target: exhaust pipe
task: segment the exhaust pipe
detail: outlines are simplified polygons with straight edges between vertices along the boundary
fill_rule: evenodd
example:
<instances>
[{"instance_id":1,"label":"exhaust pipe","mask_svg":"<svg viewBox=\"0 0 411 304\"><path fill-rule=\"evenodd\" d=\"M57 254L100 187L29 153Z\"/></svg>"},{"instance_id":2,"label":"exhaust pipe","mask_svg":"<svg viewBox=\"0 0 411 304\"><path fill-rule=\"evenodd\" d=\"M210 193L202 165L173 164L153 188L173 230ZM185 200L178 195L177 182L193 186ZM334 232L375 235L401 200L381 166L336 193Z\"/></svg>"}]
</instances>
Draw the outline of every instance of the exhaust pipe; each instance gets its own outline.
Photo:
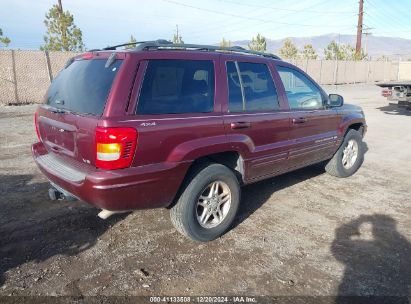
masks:
<instances>
[{"instance_id":1,"label":"exhaust pipe","mask_svg":"<svg viewBox=\"0 0 411 304\"><path fill-rule=\"evenodd\" d=\"M54 201L57 200L64 200L73 201L78 200L76 197L57 186L55 184L51 183L51 188L49 188L48 192L50 200ZM104 220L115 214L129 212L127 211L112 211L104 209L103 209L98 213L98 217Z\"/></svg>"},{"instance_id":2,"label":"exhaust pipe","mask_svg":"<svg viewBox=\"0 0 411 304\"><path fill-rule=\"evenodd\" d=\"M98 213L98 217L104 220L115 214L128 212L126 211L111 211L109 210L103 209Z\"/></svg>"},{"instance_id":3,"label":"exhaust pipe","mask_svg":"<svg viewBox=\"0 0 411 304\"><path fill-rule=\"evenodd\" d=\"M49 188L48 192L50 200L54 201L57 200L62 200L64 199L64 195L56 189L54 188Z\"/></svg>"},{"instance_id":4,"label":"exhaust pipe","mask_svg":"<svg viewBox=\"0 0 411 304\"><path fill-rule=\"evenodd\" d=\"M52 183L51 184L51 188L49 188L48 192L50 200L54 201L57 200L61 200L74 201L78 200L76 197L57 186Z\"/></svg>"}]
</instances>

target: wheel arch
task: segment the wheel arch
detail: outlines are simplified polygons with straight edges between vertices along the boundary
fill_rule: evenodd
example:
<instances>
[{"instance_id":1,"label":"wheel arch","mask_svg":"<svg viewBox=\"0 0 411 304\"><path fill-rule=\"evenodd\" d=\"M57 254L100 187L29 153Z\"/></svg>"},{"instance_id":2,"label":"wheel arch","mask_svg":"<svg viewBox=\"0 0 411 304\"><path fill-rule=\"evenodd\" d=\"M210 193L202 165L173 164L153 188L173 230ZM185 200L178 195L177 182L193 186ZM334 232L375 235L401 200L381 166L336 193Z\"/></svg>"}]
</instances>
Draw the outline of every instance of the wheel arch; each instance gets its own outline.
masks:
<instances>
[{"instance_id":1,"label":"wheel arch","mask_svg":"<svg viewBox=\"0 0 411 304\"><path fill-rule=\"evenodd\" d=\"M195 175L200 171L209 165L215 163L223 165L227 167L232 170L241 186L244 182L245 174L245 166L244 159L240 152L234 150L230 150L221 152L213 153L199 157L193 161L188 169L174 198L172 202L168 208L170 208L175 204L182 192Z\"/></svg>"},{"instance_id":2,"label":"wheel arch","mask_svg":"<svg viewBox=\"0 0 411 304\"><path fill-rule=\"evenodd\" d=\"M364 135L364 133L365 129L364 131L365 124L362 122L354 122L356 123L349 124L345 132L345 134L351 129L358 131L362 134L360 135Z\"/></svg>"}]
</instances>

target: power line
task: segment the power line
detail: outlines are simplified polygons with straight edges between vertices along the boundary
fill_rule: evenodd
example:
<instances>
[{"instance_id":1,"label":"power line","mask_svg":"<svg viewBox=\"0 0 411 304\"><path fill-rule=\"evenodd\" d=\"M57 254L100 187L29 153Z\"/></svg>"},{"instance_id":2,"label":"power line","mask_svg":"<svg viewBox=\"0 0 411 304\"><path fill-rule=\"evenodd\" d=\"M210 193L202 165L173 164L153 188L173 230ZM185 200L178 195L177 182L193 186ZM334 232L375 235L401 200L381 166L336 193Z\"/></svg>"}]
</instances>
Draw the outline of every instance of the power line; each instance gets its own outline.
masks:
<instances>
[{"instance_id":1,"label":"power line","mask_svg":"<svg viewBox=\"0 0 411 304\"><path fill-rule=\"evenodd\" d=\"M203 27L199 30L195 30L186 32L186 34L196 34L198 35L200 33L207 32L215 30L219 30L220 31L222 27L226 28L233 25L236 25L240 22L231 20L232 21L228 23L226 18L222 21L220 25L219 23L221 22L215 22L212 24L208 24L212 26L210 26L206 28ZM261 8L258 8L254 9L248 10L248 15L250 15L250 14L261 10ZM266 12L263 12L263 14L258 14L251 17L258 17L266 15Z\"/></svg>"},{"instance_id":2,"label":"power line","mask_svg":"<svg viewBox=\"0 0 411 304\"><path fill-rule=\"evenodd\" d=\"M261 5L256 4L242 3L230 0L218 0L221 2L229 3L241 6L254 7L256 7L268 9L279 11L298 12L310 13L325 14L355 14L352 12L348 12L328 11L321 11L306 9L291 9L274 7Z\"/></svg>"},{"instance_id":3,"label":"power line","mask_svg":"<svg viewBox=\"0 0 411 304\"><path fill-rule=\"evenodd\" d=\"M377 5L372 1L368 0L366 0L366 3L376 10L375 11L390 22L397 22L402 19L402 21L406 22L409 21L408 15L403 13L405 12L407 8L403 6L404 7L399 7L395 8L396 1L393 1L389 2L389 6L386 6L386 2L382 2ZM409 6L409 9L411 9L411 6Z\"/></svg>"},{"instance_id":4,"label":"power line","mask_svg":"<svg viewBox=\"0 0 411 304\"><path fill-rule=\"evenodd\" d=\"M371 8L364 14L369 18L372 23L372 26L379 28L383 27L386 28L390 28L395 29L395 32L400 32L396 29L400 28L400 29L404 27L404 23L399 20L403 20L404 22L408 21L406 14L403 14L405 8L398 9L398 13L395 13L396 9L393 7L394 1L389 3L388 7L385 6L385 3L380 3L378 7L373 1L366 0L366 4Z\"/></svg>"},{"instance_id":5,"label":"power line","mask_svg":"<svg viewBox=\"0 0 411 304\"><path fill-rule=\"evenodd\" d=\"M302 24L293 23L279 22L271 20L262 19L250 17L243 16L230 13L227 13L211 9L203 8L183 3L172 0L161 0L164 2L171 3L177 5L194 9L207 12L226 16L238 18L246 20L260 21L266 23L282 24L283 25L309 27L324 27L324 25ZM328 27L339 27L334 25L335 26L328 25Z\"/></svg>"},{"instance_id":6,"label":"power line","mask_svg":"<svg viewBox=\"0 0 411 304\"><path fill-rule=\"evenodd\" d=\"M270 37L274 32L278 32L288 25L277 25L273 28L273 24L268 24L266 23L272 23L271 20L267 20L259 21L262 19L254 18L257 16L253 16L252 21L256 24L251 25L249 22L247 23L240 21L234 23L230 22L228 25L226 19L223 24L216 26L218 27L203 29L199 31L194 31L195 34L194 37L200 37L204 35L203 32L208 33L218 30L221 35L226 38L230 39L228 34L242 31L245 29L252 27L259 27L257 32L262 33L266 33L265 37ZM294 11L299 11L303 12L306 10L310 10L313 8L319 7L329 3L329 1L328 0L324 1L320 1L312 5L307 6L301 9L290 8ZM289 18L295 14L286 13L288 14L283 14L279 17L274 17L277 21L284 18ZM334 27L340 27L338 30L339 32L355 28L352 26L346 27L336 26ZM332 24L335 19L331 14L329 17L333 19L328 22L324 20L324 24ZM338 21L352 19L354 15L347 18L338 18ZM311 16L307 18L307 21L311 21L313 19L318 18L318 16ZM231 30L227 30L231 25L236 28ZM269 8L272 6L260 5L258 6L264 6L265 8ZM268 25L262 28L261 24L265 24ZM267 11L264 11L263 15L267 15ZM193 36L191 34L190 37L192 40ZM301 3L296 2L294 4L299 4ZM347 5L347 1L343 4ZM235 26L238 22L239 26ZM193 31L187 33L192 34Z\"/></svg>"}]
</instances>

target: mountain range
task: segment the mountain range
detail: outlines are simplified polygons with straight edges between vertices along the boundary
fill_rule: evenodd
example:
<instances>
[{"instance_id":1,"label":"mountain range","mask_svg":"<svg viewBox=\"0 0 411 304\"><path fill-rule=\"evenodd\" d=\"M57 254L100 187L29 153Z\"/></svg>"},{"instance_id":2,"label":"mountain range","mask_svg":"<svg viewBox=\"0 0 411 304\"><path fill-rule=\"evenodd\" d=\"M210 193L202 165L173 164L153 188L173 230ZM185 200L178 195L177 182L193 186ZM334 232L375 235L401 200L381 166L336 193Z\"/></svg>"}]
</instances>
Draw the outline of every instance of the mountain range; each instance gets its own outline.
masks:
<instances>
[{"instance_id":1,"label":"mountain range","mask_svg":"<svg viewBox=\"0 0 411 304\"><path fill-rule=\"evenodd\" d=\"M369 35L368 37L363 36L362 43L362 47L371 57L376 59L384 55L390 58L395 59L401 58L402 60L411 58L411 40L401 38ZM298 49L302 49L305 44L312 44L315 49L321 58L322 56L323 58L324 50L332 40L342 44L349 44L355 47L356 41L356 35L325 34L327 35L307 37L289 37L297 47ZM266 38L267 46L267 51L278 54L280 49L283 45L286 38L274 40ZM238 41L232 41L232 45L236 45L244 47L247 47L250 40L240 40Z\"/></svg>"}]
</instances>

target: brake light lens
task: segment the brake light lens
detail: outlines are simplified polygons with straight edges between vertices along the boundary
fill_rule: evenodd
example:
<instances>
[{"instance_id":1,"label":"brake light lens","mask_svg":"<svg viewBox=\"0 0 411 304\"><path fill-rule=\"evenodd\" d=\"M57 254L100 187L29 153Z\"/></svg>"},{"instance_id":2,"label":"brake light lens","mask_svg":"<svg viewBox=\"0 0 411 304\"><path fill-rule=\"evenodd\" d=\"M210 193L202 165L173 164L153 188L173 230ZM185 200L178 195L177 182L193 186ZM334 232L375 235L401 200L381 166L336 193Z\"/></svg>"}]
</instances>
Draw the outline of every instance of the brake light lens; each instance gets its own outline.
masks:
<instances>
[{"instance_id":1,"label":"brake light lens","mask_svg":"<svg viewBox=\"0 0 411 304\"><path fill-rule=\"evenodd\" d=\"M111 170L130 167L132 162L137 143L138 132L133 128L108 128L96 127L96 167Z\"/></svg>"},{"instance_id":2,"label":"brake light lens","mask_svg":"<svg viewBox=\"0 0 411 304\"><path fill-rule=\"evenodd\" d=\"M387 97L393 96L392 95L392 90L388 89L383 89L382 92L382 96Z\"/></svg>"},{"instance_id":3,"label":"brake light lens","mask_svg":"<svg viewBox=\"0 0 411 304\"><path fill-rule=\"evenodd\" d=\"M89 52L87 53L82 54L82 59L88 60L93 58L94 56L94 54Z\"/></svg>"},{"instance_id":4,"label":"brake light lens","mask_svg":"<svg viewBox=\"0 0 411 304\"><path fill-rule=\"evenodd\" d=\"M35 112L34 117L35 130L39 141L41 141L39 130L38 125L38 114L39 113Z\"/></svg>"}]
</instances>

